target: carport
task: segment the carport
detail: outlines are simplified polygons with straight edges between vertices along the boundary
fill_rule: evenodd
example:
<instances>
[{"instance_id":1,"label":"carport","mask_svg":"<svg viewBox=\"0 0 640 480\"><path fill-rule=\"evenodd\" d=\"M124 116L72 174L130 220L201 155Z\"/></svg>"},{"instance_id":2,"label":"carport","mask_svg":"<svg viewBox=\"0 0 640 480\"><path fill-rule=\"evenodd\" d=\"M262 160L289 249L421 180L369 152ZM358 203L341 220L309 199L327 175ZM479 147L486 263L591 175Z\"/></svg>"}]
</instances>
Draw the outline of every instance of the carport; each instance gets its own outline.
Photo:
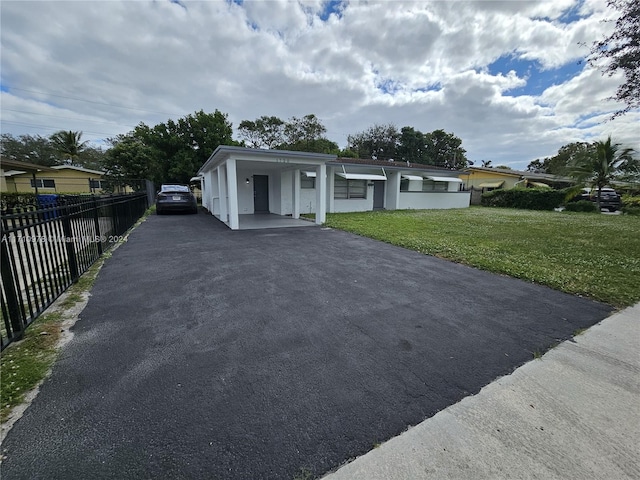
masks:
<instances>
[{"instance_id":1,"label":"carport","mask_svg":"<svg viewBox=\"0 0 640 480\"><path fill-rule=\"evenodd\" d=\"M335 155L277 150L265 150L228 146L219 146L197 173L202 179L202 201L205 208L233 230L243 229L248 225L255 225L250 228L268 228L272 226L285 226L287 218L291 220L299 220L301 211L301 172L313 172L315 176L315 186L316 224L324 224L327 207L327 193L326 162L335 159ZM290 221L288 226L302 226L307 224Z\"/></svg>"}]
</instances>

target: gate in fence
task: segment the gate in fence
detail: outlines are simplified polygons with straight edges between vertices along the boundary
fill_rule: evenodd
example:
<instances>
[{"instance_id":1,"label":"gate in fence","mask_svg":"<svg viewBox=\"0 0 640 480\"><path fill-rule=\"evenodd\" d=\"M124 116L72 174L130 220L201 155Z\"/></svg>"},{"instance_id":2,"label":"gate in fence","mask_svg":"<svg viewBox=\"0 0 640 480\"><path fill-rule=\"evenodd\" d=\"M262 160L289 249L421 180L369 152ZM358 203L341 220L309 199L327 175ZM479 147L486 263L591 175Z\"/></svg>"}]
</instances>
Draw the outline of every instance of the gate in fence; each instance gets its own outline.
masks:
<instances>
[{"instance_id":1,"label":"gate in fence","mask_svg":"<svg viewBox=\"0 0 640 480\"><path fill-rule=\"evenodd\" d=\"M2 215L0 255L1 285L1 306L0 345L2 350L10 343L21 338L26 328L70 286L108 249L123 238L124 234L144 213L148 206L148 198L146 192L112 196L60 196L36 207L17 208L12 212Z\"/></svg>"}]
</instances>

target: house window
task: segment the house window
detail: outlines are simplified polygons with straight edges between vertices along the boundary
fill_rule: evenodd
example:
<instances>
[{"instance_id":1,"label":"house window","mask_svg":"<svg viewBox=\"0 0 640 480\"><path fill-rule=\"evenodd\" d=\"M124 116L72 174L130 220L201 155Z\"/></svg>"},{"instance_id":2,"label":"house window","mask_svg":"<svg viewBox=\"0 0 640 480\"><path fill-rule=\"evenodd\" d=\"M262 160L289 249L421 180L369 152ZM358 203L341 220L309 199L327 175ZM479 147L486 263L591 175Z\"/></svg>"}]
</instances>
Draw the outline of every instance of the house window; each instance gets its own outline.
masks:
<instances>
[{"instance_id":1,"label":"house window","mask_svg":"<svg viewBox=\"0 0 640 480\"><path fill-rule=\"evenodd\" d=\"M40 188L55 188L55 180L53 179L33 179L33 177L30 181L32 189L36 187Z\"/></svg>"},{"instance_id":2,"label":"house window","mask_svg":"<svg viewBox=\"0 0 640 480\"><path fill-rule=\"evenodd\" d=\"M365 199L367 191L367 180L349 180L339 177L334 177L334 199Z\"/></svg>"},{"instance_id":3,"label":"house window","mask_svg":"<svg viewBox=\"0 0 640 480\"><path fill-rule=\"evenodd\" d=\"M307 175L301 174L301 179L300 188L303 189L314 189L315 187L315 178L313 177L309 177L305 176Z\"/></svg>"},{"instance_id":4,"label":"house window","mask_svg":"<svg viewBox=\"0 0 640 480\"><path fill-rule=\"evenodd\" d=\"M101 180L97 180L89 179L89 185L90 189L102 189L103 187L103 181Z\"/></svg>"},{"instance_id":5,"label":"house window","mask_svg":"<svg viewBox=\"0 0 640 480\"><path fill-rule=\"evenodd\" d=\"M425 180L423 183L422 187L422 191L447 191L447 186L448 188L447 182L437 182L430 180Z\"/></svg>"},{"instance_id":6,"label":"house window","mask_svg":"<svg viewBox=\"0 0 640 480\"><path fill-rule=\"evenodd\" d=\"M403 192L409 191L409 180L407 179L401 179L400 186L400 191Z\"/></svg>"}]
</instances>

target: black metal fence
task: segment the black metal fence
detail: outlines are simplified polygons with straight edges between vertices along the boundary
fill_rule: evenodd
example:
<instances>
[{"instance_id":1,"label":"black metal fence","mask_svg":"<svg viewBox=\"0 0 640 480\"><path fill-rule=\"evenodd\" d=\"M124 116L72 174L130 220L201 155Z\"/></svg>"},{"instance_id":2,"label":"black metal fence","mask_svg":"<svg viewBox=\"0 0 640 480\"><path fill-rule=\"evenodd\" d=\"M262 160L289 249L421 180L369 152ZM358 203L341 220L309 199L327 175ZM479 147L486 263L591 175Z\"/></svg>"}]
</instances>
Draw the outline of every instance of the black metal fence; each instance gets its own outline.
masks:
<instances>
[{"instance_id":1,"label":"black metal fence","mask_svg":"<svg viewBox=\"0 0 640 480\"><path fill-rule=\"evenodd\" d=\"M1 311L3 323L0 327L0 345L2 350L10 343L21 338L26 328L70 286L111 246L123 239L123 235L144 213L148 206L147 193L108 196L92 196L88 195L62 196L39 202L39 206L17 208L2 214L1 227L0 267L1 273Z\"/></svg>"}]
</instances>

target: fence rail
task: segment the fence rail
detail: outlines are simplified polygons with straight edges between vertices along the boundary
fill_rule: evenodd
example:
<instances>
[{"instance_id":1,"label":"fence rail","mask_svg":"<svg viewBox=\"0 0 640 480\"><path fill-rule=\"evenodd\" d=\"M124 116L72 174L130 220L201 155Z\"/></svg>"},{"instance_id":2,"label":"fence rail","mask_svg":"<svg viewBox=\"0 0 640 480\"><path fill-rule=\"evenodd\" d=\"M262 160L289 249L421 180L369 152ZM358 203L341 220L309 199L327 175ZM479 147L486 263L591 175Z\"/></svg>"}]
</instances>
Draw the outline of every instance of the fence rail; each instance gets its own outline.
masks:
<instances>
[{"instance_id":1,"label":"fence rail","mask_svg":"<svg viewBox=\"0 0 640 480\"><path fill-rule=\"evenodd\" d=\"M2 214L0 251L1 291L0 299L2 320L0 327L0 346L3 350L8 344L22 337L26 328L92 265L104 252L121 239L123 234L143 215L148 205L146 192L105 197L85 195L61 196L47 204L36 207L15 208L11 213Z\"/></svg>"}]
</instances>

